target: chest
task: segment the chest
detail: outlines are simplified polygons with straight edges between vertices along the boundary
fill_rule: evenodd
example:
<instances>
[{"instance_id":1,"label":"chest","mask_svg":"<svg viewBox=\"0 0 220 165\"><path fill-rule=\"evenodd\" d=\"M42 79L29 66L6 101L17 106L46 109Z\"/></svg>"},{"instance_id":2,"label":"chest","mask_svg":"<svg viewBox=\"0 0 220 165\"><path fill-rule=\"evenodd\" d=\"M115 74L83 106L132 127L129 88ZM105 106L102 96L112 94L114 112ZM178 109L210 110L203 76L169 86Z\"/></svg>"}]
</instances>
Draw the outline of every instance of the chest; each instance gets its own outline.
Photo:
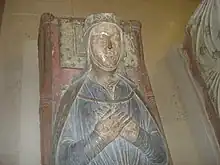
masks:
<instances>
[{"instance_id":1,"label":"chest","mask_svg":"<svg viewBox=\"0 0 220 165\"><path fill-rule=\"evenodd\" d=\"M86 120L97 120L97 121L106 116L106 114L112 114L117 111L125 112L126 113L131 114L131 105L132 99L127 100L118 102L113 102L109 101L103 102L95 100L90 100L83 98L78 97L77 100L77 108L78 116L76 113L73 115L77 116L75 117L80 116ZM75 111L74 108L73 111Z\"/></svg>"}]
</instances>

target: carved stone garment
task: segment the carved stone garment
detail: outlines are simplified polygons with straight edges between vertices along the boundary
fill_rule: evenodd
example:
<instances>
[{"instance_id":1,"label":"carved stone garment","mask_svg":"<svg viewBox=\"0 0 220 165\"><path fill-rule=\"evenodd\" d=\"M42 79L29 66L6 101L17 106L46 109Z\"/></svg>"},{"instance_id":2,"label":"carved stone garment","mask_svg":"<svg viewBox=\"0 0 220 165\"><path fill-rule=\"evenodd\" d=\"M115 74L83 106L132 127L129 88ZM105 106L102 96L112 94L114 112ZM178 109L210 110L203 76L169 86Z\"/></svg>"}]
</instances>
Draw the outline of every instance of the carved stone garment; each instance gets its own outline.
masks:
<instances>
[{"instance_id":1,"label":"carved stone garment","mask_svg":"<svg viewBox=\"0 0 220 165\"><path fill-rule=\"evenodd\" d=\"M119 80L115 87L114 98L113 100L105 88L92 80L87 76L82 77L79 91L75 99L72 103L67 119L61 133L56 152L56 165L114 165L157 165L165 165L168 161L167 150L165 141L159 130L157 125L148 110L148 108L139 96L134 84L129 80L119 75ZM83 157L85 150L81 145L74 151L71 149L85 139L91 141L93 140L87 138L94 132L95 126L97 123L109 110L114 111L119 110L126 113L131 117L133 121L137 122L139 127L142 128L143 134L138 138L136 142L132 144L121 137L120 136L105 146L99 146L97 149L89 148L94 155L92 159L86 162L81 162L83 161L78 159L88 159ZM132 131L136 131L131 129L131 133L126 136L132 136ZM92 144L96 142L91 142Z\"/></svg>"},{"instance_id":2,"label":"carved stone garment","mask_svg":"<svg viewBox=\"0 0 220 165\"><path fill-rule=\"evenodd\" d=\"M196 61L201 72L201 76L205 82L206 86L208 89L208 93L216 112L216 114L220 115L220 0L203 0L191 18L187 26L190 30L190 35L192 39L193 53L196 57Z\"/></svg>"}]
</instances>

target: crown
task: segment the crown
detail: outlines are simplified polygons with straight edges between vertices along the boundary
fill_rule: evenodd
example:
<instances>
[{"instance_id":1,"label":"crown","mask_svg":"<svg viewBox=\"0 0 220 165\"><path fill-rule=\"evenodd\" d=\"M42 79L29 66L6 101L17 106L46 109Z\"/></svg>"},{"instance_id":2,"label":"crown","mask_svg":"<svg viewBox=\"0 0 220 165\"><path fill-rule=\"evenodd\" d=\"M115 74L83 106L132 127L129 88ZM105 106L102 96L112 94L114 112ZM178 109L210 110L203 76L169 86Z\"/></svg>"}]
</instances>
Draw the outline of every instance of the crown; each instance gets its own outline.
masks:
<instances>
[{"instance_id":1,"label":"crown","mask_svg":"<svg viewBox=\"0 0 220 165\"><path fill-rule=\"evenodd\" d=\"M98 14L94 14L87 16L89 17L86 17L84 25L84 32L86 33L91 30L91 28L100 23L105 22L113 23L119 26L120 28L121 20L119 18L118 19L114 13L96 13Z\"/></svg>"}]
</instances>

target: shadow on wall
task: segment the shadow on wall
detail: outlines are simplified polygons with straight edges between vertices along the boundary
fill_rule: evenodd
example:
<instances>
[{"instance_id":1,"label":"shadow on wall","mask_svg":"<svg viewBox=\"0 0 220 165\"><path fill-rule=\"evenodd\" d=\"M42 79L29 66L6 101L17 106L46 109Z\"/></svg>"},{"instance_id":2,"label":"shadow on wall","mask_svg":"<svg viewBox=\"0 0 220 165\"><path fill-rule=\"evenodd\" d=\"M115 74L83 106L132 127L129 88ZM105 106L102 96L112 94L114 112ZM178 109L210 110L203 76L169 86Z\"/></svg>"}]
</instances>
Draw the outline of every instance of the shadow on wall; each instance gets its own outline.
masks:
<instances>
[{"instance_id":1,"label":"shadow on wall","mask_svg":"<svg viewBox=\"0 0 220 165\"><path fill-rule=\"evenodd\" d=\"M219 157L218 159L219 151L214 147L216 143L215 138L212 138L213 132L207 119L203 112L203 106L200 101L197 95L193 85L186 71L183 61L180 56L179 52L177 50L178 46L174 46L156 65L156 71L151 77L151 79L157 103L159 107L162 120L166 135L167 135L168 145L171 151L171 155L175 164L204 165L219 165ZM164 77L163 86L161 86L161 77Z\"/></svg>"},{"instance_id":2,"label":"shadow on wall","mask_svg":"<svg viewBox=\"0 0 220 165\"><path fill-rule=\"evenodd\" d=\"M172 75L174 79L175 85L178 85L178 93L182 103L185 116L184 120L185 120L190 130L190 135L192 136L201 164L219 165L219 150L216 148L217 144L216 140L214 137L214 132L206 115L205 117L205 106L202 102L196 91L187 71L187 67L184 63L184 59L181 55L181 47L175 47L170 50L166 60L166 64Z\"/></svg>"},{"instance_id":3,"label":"shadow on wall","mask_svg":"<svg viewBox=\"0 0 220 165\"><path fill-rule=\"evenodd\" d=\"M39 82L38 67L37 44L37 40L29 40L31 41L24 42L23 49L22 73L22 78L21 93L20 126L20 143L21 149L19 157L19 161L20 165L40 165L40 141L39 118ZM30 135L27 137L28 133Z\"/></svg>"},{"instance_id":4,"label":"shadow on wall","mask_svg":"<svg viewBox=\"0 0 220 165\"><path fill-rule=\"evenodd\" d=\"M0 133L0 165L40 165L40 145L39 118L38 114L39 102L38 80L37 41L35 40L30 40L25 42L21 42L19 37L11 42L2 32L2 38L0 39L5 39L3 44L4 48L3 52L7 55L4 56L4 89L2 98L3 100L0 110L0 130L5 130Z\"/></svg>"}]
</instances>

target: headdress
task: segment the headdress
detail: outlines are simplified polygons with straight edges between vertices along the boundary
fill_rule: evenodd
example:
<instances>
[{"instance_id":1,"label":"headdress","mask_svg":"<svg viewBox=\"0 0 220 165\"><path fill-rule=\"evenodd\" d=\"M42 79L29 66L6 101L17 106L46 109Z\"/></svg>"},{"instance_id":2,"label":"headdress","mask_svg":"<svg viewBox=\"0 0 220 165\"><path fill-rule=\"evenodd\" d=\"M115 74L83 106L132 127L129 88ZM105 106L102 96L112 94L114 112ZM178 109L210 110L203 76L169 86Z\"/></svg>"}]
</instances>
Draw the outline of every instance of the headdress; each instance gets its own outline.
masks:
<instances>
[{"instance_id":1,"label":"headdress","mask_svg":"<svg viewBox=\"0 0 220 165\"><path fill-rule=\"evenodd\" d=\"M121 26L120 23L120 19L118 19L114 13L96 13L98 14L93 14L87 17L85 21L84 28L85 35L90 32L91 29L95 26L99 24L104 22L111 23L118 25L119 27Z\"/></svg>"}]
</instances>

